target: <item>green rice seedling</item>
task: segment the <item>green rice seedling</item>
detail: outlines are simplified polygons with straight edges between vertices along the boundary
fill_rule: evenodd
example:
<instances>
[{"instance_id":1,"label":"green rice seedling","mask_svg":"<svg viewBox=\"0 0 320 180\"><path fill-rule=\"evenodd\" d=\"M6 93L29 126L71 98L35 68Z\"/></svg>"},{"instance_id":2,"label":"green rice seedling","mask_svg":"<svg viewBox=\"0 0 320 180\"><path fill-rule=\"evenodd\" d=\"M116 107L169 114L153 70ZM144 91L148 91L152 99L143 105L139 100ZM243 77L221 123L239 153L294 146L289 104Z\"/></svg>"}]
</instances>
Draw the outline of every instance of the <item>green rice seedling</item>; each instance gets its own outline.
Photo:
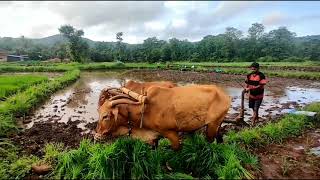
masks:
<instances>
[{"instance_id":1,"label":"green rice seedling","mask_svg":"<svg viewBox=\"0 0 320 180\"><path fill-rule=\"evenodd\" d=\"M26 75L0 75L0 100L3 99L4 99L11 95L17 93L15 92L21 91L32 85L40 83L48 80L48 78L44 76Z\"/></svg>"},{"instance_id":2,"label":"green rice seedling","mask_svg":"<svg viewBox=\"0 0 320 180\"><path fill-rule=\"evenodd\" d=\"M237 158L235 153L231 151L228 153L226 153L226 164L220 167L217 172L219 180L220 179L241 179L243 178L248 179L252 179L254 178L241 164L240 160Z\"/></svg>"},{"instance_id":3,"label":"green rice seedling","mask_svg":"<svg viewBox=\"0 0 320 180\"><path fill-rule=\"evenodd\" d=\"M314 102L304 107L304 110L309 111L316 112L320 113L320 102Z\"/></svg>"},{"instance_id":4,"label":"green rice seedling","mask_svg":"<svg viewBox=\"0 0 320 180\"><path fill-rule=\"evenodd\" d=\"M0 137L4 137L5 136L11 132L12 132L16 130L17 130L17 128L14 122L11 117L12 116L0 114Z\"/></svg>"},{"instance_id":5,"label":"green rice seedling","mask_svg":"<svg viewBox=\"0 0 320 180\"><path fill-rule=\"evenodd\" d=\"M57 159L59 155L63 152L64 147L63 143L58 143L54 144L48 143L50 144L46 144L44 148L44 154L45 154L43 158L43 161L47 162L52 165L55 165L57 163Z\"/></svg>"},{"instance_id":6,"label":"green rice seedling","mask_svg":"<svg viewBox=\"0 0 320 180\"><path fill-rule=\"evenodd\" d=\"M17 157L16 156L17 147L12 144L8 139L4 138L0 139L0 159L4 159L11 160Z\"/></svg>"},{"instance_id":7,"label":"green rice seedling","mask_svg":"<svg viewBox=\"0 0 320 180\"><path fill-rule=\"evenodd\" d=\"M12 131L16 129L15 126L13 126L15 119L14 117L19 116L23 116L29 112L33 108L38 104L48 97L50 94L74 81L78 78L80 74L80 70L72 70L74 71L67 72L62 76L57 78L52 81L46 82L36 85L31 86L24 91L19 93L14 96L9 97L6 101L0 103L0 127L1 133L0 131L0 136L3 136ZM10 121L11 118L11 123Z\"/></svg>"},{"instance_id":8,"label":"green rice seedling","mask_svg":"<svg viewBox=\"0 0 320 180\"><path fill-rule=\"evenodd\" d=\"M90 153L91 155L89 160L88 161L88 172L86 176L84 177L87 179L105 179L112 178L113 176L113 166L112 166L110 157L113 152L114 152L115 144L114 142L113 144L105 146L106 145L96 144L91 147Z\"/></svg>"},{"instance_id":9,"label":"green rice seedling","mask_svg":"<svg viewBox=\"0 0 320 180\"><path fill-rule=\"evenodd\" d=\"M32 164L39 162L39 158L35 156L31 156L27 157L28 156L24 156L14 161L10 162L8 169L8 173L7 171L8 176L6 177L11 178L20 179L24 177L30 172Z\"/></svg>"},{"instance_id":10,"label":"green rice seedling","mask_svg":"<svg viewBox=\"0 0 320 180\"><path fill-rule=\"evenodd\" d=\"M199 176L204 176L207 174L211 175L214 174L215 168L215 164L216 164L218 160L218 156L215 151L213 151L210 145L202 134L196 134L192 136L183 141L183 148L178 152L176 154L169 162L170 165L174 167L174 169L179 170L187 171L188 170L192 170L193 174L194 175L198 177ZM184 161L184 165L182 167L181 164L182 161Z\"/></svg>"},{"instance_id":11,"label":"green rice seedling","mask_svg":"<svg viewBox=\"0 0 320 180\"><path fill-rule=\"evenodd\" d=\"M226 142L231 143L243 144L247 147L255 147L273 143L281 142L284 138L293 137L299 135L303 129L307 128L312 126L312 120L302 115L287 115L278 122L274 123L267 124L266 126L261 127L257 127L250 129L246 129L237 133L233 132L229 132L226 137Z\"/></svg>"},{"instance_id":12,"label":"green rice seedling","mask_svg":"<svg viewBox=\"0 0 320 180\"><path fill-rule=\"evenodd\" d=\"M178 180L176 179L180 180L182 179L185 180L192 180L196 178L194 178L190 175L183 173L176 172L178 173L163 174L156 176L155 179L163 179ZM211 177L208 179L212 179Z\"/></svg>"}]
</instances>

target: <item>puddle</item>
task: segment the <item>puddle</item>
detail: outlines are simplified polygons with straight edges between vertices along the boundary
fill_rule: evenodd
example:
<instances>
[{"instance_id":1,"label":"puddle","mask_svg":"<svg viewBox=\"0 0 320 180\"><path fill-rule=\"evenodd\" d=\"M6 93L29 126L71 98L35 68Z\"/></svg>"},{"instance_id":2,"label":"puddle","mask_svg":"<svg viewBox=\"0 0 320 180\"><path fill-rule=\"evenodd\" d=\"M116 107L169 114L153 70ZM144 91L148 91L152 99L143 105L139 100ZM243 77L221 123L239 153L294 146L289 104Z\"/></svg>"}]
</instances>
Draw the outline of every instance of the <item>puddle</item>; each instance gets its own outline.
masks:
<instances>
[{"instance_id":1,"label":"puddle","mask_svg":"<svg viewBox=\"0 0 320 180\"><path fill-rule=\"evenodd\" d=\"M64 123L78 121L77 127L81 128L87 133L89 129L86 125L97 121L98 118L97 107L98 98L101 90L107 86L115 87L119 87L123 79L127 80L131 79L141 81L171 80L175 82L179 85L196 84L217 84L225 89L225 90L232 98L232 105L228 113L227 118L233 117L238 111L240 107L241 95L242 88L234 85L236 83L231 81L233 77L243 77L241 76L220 76L218 81L207 79L209 74L191 72L169 71L150 72L147 76L145 72L137 71L111 71L107 72L82 72L81 77L76 83L56 93L42 106L35 111L30 123L26 124L27 129L32 127L35 122L48 121ZM283 87L270 88L266 87L264 99L259 113L262 120L267 120L274 116L283 114L282 109L292 109L297 108L314 101L320 101L320 88L309 88L302 83L299 87L299 83L295 82L294 86L283 85ZM246 96L245 101L245 120L248 121L251 116L251 111L248 107L248 99ZM310 83L307 80L305 84ZM282 90L279 93L279 88Z\"/></svg>"},{"instance_id":2,"label":"puddle","mask_svg":"<svg viewBox=\"0 0 320 180\"><path fill-rule=\"evenodd\" d=\"M312 148L309 150L311 154L313 154L319 157L320 157L320 146L318 147Z\"/></svg>"}]
</instances>

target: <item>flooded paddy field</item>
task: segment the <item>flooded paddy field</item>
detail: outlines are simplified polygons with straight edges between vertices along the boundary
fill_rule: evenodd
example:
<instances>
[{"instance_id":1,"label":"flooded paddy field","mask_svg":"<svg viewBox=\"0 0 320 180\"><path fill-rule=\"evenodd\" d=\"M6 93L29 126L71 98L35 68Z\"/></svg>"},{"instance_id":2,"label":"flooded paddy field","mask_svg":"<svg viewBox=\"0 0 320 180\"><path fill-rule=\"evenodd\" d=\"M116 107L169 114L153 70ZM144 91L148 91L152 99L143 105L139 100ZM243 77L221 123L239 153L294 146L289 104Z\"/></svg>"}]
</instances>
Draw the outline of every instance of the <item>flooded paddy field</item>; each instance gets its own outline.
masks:
<instances>
[{"instance_id":1,"label":"flooded paddy field","mask_svg":"<svg viewBox=\"0 0 320 180\"><path fill-rule=\"evenodd\" d=\"M232 104L226 119L232 119L238 115L238 111L240 107L240 96L243 88L239 82L244 82L245 76L211 73L204 73L184 71L139 70L123 70L121 71L106 71L82 72L79 80L72 85L64 89L59 91L53 95L35 111L28 116L21 119L20 126L25 130L11 137L14 141L22 146L27 153L38 154L42 154L41 150L45 143L50 142L63 142L66 146L73 147L77 146L82 138L91 138L98 119L97 104L100 91L107 86L112 87L120 87L123 80L150 81L156 81L169 80L174 82L181 86L192 84L216 84L224 89L232 98ZM263 124L267 122L273 121L290 110L301 107L313 101L320 101L320 83L310 80L306 80L282 78L268 78L269 82L265 89L265 97L261 106L259 123ZM245 120L250 122L251 112L248 108L247 97L245 100Z\"/></svg>"}]
</instances>

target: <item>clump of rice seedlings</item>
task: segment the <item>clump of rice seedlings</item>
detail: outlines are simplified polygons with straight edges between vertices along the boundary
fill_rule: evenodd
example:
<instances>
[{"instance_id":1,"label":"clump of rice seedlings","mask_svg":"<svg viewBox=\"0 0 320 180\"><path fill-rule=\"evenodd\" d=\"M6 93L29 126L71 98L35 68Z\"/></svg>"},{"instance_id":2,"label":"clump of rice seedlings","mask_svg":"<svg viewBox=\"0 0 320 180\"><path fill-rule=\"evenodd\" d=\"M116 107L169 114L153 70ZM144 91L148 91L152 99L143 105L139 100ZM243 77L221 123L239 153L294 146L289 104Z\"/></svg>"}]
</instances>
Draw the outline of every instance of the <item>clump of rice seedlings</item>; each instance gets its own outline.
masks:
<instances>
[{"instance_id":1,"label":"clump of rice seedlings","mask_svg":"<svg viewBox=\"0 0 320 180\"><path fill-rule=\"evenodd\" d=\"M117 139L113 144L95 144L86 139L82 141L79 148L60 153L57 158L58 162L54 172L56 178L74 178L103 179L182 179L192 179L193 177L204 178L232 177L247 178L253 176L242 167L245 165L256 167L257 161L256 157L250 154L234 145L228 145L212 143L208 143L203 135L197 134L189 137L185 140L180 151L172 151L166 140L161 140L158 148L154 150L148 145L141 141L125 137ZM231 167L236 169L236 173L226 174ZM230 157L234 159L229 161Z\"/></svg>"},{"instance_id":2,"label":"clump of rice seedlings","mask_svg":"<svg viewBox=\"0 0 320 180\"><path fill-rule=\"evenodd\" d=\"M30 75L1 75L0 78L0 87L1 85L0 94L0 99L6 98L11 95L19 91L23 90L31 85L40 83L48 80L48 78L44 76Z\"/></svg>"},{"instance_id":3,"label":"clump of rice seedlings","mask_svg":"<svg viewBox=\"0 0 320 180\"><path fill-rule=\"evenodd\" d=\"M16 179L20 179L26 176L30 172L32 164L39 162L39 158L35 156L23 156L21 157L17 155L18 148L11 143L11 142L6 139L1 139L0 144L0 160L1 158L0 165L0 178L3 179L10 179L14 178Z\"/></svg>"},{"instance_id":4,"label":"clump of rice seedlings","mask_svg":"<svg viewBox=\"0 0 320 180\"><path fill-rule=\"evenodd\" d=\"M11 162L9 166L9 169L8 174L10 174L10 178L14 177L15 179L19 179L24 177L30 172L32 164L39 162L39 158L35 156L31 156L27 157L28 156L23 156L15 161Z\"/></svg>"},{"instance_id":5,"label":"clump of rice seedlings","mask_svg":"<svg viewBox=\"0 0 320 180\"><path fill-rule=\"evenodd\" d=\"M0 114L0 137L4 137L5 136L11 132L14 132L12 131L17 130L17 128L11 116L7 115Z\"/></svg>"},{"instance_id":6,"label":"clump of rice seedlings","mask_svg":"<svg viewBox=\"0 0 320 180\"><path fill-rule=\"evenodd\" d=\"M15 125L15 117L23 116L26 114L40 102L47 98L50 94L74 81L78 78L80 74L80 70L72 70L74 71L67 72L62 76L55 79L51 81L31 86L24 91L16 94L16 95L9 97L6 101L0 102L0 136L5 136L10 132L16 129L14 123Z\"/></svg>"},{"instance_id":7,"label":"clump of rice seedlings","mask_svg":"<svg viewBox=\"0 0 320 180\"><path fill-rule=\"evenodd\" d=\"M218 164L219 156L215 150L210 145L202 134L196 134L188 138L183 141L183 146L181 150L174 153L173 157L169 160L169 164L173 169L177 171L181 171L185 172L186 171L191 170L193 175L197 177L204 176L208 174L213 175L216 169L216 164ZM181 162L184 162L182 166Z\"/></svg>"},{"instance_id":8,"label":"clump of rice seedlings","mask_svg":"<svg viewBox=\"0 0 320 180\"><path fill-rule=\"evenodd\" d=\"M191 180L196 179L190 175L183 173L176 172L178 173L163 174L156 176L155 179L166 179L175 180L180 179L187 180ZM209 179L212 179L210 176Z\"/></svg>"},{"instance_id":9,"label":"clump of rice seedlings","mask_svg":"<svg viewBox=\"0 0 320 180\"><path fill-rule=\"evenodd\" d=\"M43 162L44 161L52 165L55 165L57 163L57 159L59 155L63 152L64 148L64 147L63 143L54 143L56 144L48 143L50 144L46 144L44 148L44 154L45 154L43 158Z\"/></svg>"},{"instance_id":10,"label":"clump of rice seedlings","mask_svg":"<svg viewBox=\"0 0 320 180\"><path fill-rule=\"evenodd\" d=\"M316 112L320 113L320 102L316 102L312 103L304 107L304 110L309 111Z\"/></svg>"},{"instance_id":11,"label":"clump of rice seedlings","mask_svg":"<svg viewBox=\"0 0 320 180\"><path fill-rule=\"evenodd\" d=\"M261 127L257 127L250 129L246 129L237 133L233 132L229 132L226 137L226 142L231 143L243 144L248 147L255 147L273 143L277 143L281 142L284 138L293 137L299 135L303 129L307 128L312 126L312 120L302 115L288 115L276 123L270 123L265 126Z\"/></svg>"}]
</instances>

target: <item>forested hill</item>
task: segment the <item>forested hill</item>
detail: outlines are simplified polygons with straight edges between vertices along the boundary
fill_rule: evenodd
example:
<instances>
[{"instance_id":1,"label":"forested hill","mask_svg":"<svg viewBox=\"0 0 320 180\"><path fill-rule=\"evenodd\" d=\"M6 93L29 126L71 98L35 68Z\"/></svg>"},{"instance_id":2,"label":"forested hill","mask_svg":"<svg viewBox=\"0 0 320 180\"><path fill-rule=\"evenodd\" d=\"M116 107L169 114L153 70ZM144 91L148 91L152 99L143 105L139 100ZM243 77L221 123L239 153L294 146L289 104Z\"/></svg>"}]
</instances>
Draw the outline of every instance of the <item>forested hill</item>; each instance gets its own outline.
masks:
<instances>
[{"instance_id":1,"label":"forested hill","mask_svg":"<svg viewBox=\"0 0 320 180\"><path fill-rule=\"evenodd\" d=\"M60 34L55 34L57 35L54 35L42 38L25 38L28 39L36 44L39 44L50 47L54 46L56 44L63 44L67 42L67 39ZM296 42L305 42L311 40L320 40L320 35L310 35L306 36L296 37L294 38ZM0 42L8 41L18 41L22 39L20 38L2 37L0 37ZM87 38L84 38L84 40L88 43L90 47L93 47L97 42L101 42L99 41L94 41ZM104 42L106 43L115 44L115 42Z\"/></svg>"},{"instance_id":2,"label":"forested hill","mask_svg":"<svg viewBox=\"0 0 320 180\"><path fill-rule=\"evenodd\" d=\"M172 38L167 41L161 40L155 37L146 38L141 44L133 44L123 43L122 40L117 42L107 42L93 41L89 39L83 38L89 47L82 49L75 45L77 51L82 53L85 58L94 61L111 61L118 60L126 62L150 62L187 61L212 61L219 62L242 61L251 61L255 60L264 61L305 61L309 60L316 61L320 61L320 35L314 35L299 37L293 32L283 26L265 33L263 24L255 23L249 28L247 36L244 36L242 31L232 27L228 27L224 33L216 35L208 35L196 42L191 42L186 39L182 40L176 38ZM70 57L67 46L67 39L60 34L38 39L31 39L23 37L17 38L4 37L0 38L0 49L4 49L15 54L27 54L33 60L43 60L57 57L62 59Z\"/></svg>"},{"instance_id":3,"label":"forested hill","mask_svg":"<svg viewBox=\"0 0 320 180\"><path fill-rule=\"evenodd\" d=\"M320 40L320 35L311 35L309 36L295 37L295 41L300 42L306 42L312 40Z\"/></svg>"},{"instance_id":4,"label":"forested hill","mask_svg":"<svg viewBox=\"0 0 320 180\"><path fill-rule=\"evenodd\" d=\"M55 34L57 35L54 35L42 38L28 38L26 37L25 39L30 41L35 44L38 44L46 46L51 47L57 44L63 44L67 42L67 39L60 34ZM6 42L8 43L12 42L12 44L17 43L16 45L19 46L19 41L21 41L22 37L18 38L4 37L0 37L0 42L8 41ZM96 42L87 38L84 38L84 39L89 45L89 46L93 47L95 43Z\"/></svg>"}]
</instances>

